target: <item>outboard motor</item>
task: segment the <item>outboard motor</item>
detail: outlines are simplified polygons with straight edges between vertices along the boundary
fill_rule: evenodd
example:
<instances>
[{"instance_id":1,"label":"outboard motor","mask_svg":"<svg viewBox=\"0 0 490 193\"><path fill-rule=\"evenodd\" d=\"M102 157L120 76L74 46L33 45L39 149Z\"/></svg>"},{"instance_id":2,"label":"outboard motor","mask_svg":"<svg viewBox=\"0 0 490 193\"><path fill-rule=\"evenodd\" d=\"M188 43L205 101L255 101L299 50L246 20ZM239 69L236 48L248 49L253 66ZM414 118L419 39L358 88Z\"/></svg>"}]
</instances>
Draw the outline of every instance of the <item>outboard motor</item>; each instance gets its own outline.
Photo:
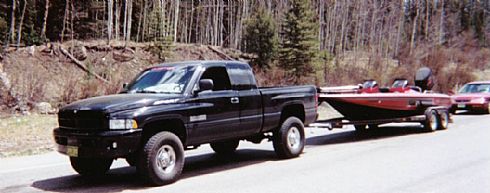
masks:
<instances>
[{"instance_id":1,"label":"outboard motor","mask_svg":"<svg viewBox=\"0 0 490 193\"><path fill-rule=\"evenodd\" d=\"M431 69L427 67L423 67L419 69L418 69L416 73L414 82L416 86L420 87L422 91L431 90L434 85L434 82Z\"/></svg>"}]
</instances>

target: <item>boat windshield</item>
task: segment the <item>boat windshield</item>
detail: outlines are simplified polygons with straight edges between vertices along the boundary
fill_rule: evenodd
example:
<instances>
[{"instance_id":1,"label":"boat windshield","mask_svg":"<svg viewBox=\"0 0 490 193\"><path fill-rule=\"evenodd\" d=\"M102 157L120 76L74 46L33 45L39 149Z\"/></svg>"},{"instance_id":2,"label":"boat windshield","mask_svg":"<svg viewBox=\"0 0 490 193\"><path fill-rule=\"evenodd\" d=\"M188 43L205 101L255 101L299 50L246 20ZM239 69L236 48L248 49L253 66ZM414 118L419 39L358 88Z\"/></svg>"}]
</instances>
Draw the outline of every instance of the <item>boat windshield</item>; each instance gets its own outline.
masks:
<instances>
[{"instance_id":1,"label":"boat windshield","mask_svg":"<svg viewBox=\"0 0 490 193\"><path fill-rule=\"evenodd\" d=\"M459 93L490 93L490 84L465 84L459 91Z\"/></svg>"},{"instance_id":2,"label":"boat windshield","mask_svg":"<svg viewBox=\"0 0 490 193\"><path fill-rule=\"evenodd\" d=\"M192 76L195 70L195 66L164 66L162 67L155 67L144 71L137 76L126 88L122 93L155 93L178 94L182 94L189 83Z\"/></svg>"},{"instance_id":3,"label":"boat windshield","mask_svg":"<svg viewBox=\"0 0 490 193\"><path fill-rule=\"evenodd\" d=\"M370 80L368 80L364 82L362 86L364 88L373 88L378 86L376 81Z\"/></svg>"},{"instance_id":4,"label":"boat windshield","mask_svg":"<svg viewBox=\"0 0 490 193\"><path fill-rule=\"evenodd\" d=\"M401 87L403 88L407 86L408 84L408 80L395 80L392 86L393 88L397 88Z\"/></svg>"}]
</instances>

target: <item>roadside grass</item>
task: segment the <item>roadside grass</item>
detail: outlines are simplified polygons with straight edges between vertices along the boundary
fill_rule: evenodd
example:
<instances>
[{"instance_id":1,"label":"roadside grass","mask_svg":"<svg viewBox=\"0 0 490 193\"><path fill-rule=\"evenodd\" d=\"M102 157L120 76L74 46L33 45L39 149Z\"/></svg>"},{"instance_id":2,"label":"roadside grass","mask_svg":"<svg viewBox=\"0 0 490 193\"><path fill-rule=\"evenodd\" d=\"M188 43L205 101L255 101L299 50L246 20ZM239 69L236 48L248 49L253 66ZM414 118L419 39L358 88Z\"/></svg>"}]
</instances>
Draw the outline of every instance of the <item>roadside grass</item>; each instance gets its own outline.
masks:
<instances>
[{"instance_id":1,"label":"roadside grass","mask_svg":"<svg viewBox=\"0 0 490 193\"><path fill-rule=\"evenodd\" d=\"M33 115L19 116L11 116L4 118L0 118L0 158L6 157L28 155L32 155L47 152L54 150L54 141L52 135L52 131L58 124L56 115L47 115L31 114Z\"/></svg>"},{"instance_id":2,"label":"roadside grass","mask_svg":"<svg viewBox=\"0 0 490 193\"><path fill-rule=\"evenodd\" d=\"M58 126L56 115L47 115L33 114L31 115L10 115L4 118L0 118L0 158L16 156L34 155L55 150L55 143L52 134L53 128ZM336 118L341 116L326 103L322 103L319 107L318 111L319 115L319 119L325 119Z\"/></svg>"}]
</instances>

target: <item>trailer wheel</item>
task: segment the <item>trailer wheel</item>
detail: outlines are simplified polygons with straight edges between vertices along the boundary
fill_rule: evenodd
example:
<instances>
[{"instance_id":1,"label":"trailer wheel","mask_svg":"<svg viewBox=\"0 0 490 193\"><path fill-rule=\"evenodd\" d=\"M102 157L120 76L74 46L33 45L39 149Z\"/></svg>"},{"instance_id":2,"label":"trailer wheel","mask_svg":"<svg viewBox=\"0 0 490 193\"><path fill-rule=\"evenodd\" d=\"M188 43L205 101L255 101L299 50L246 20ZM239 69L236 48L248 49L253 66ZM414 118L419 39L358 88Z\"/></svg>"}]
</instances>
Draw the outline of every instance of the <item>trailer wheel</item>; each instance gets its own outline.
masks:
<instances>
[{"instance_id":1,"label":"trailer wheel","mask_svg":"<svg viewBox=\"0 0 490 193\"><path fill-rule=\"evenodd\" d=\"M103 158L88 158L70 157L70 160L72 168L78 173L83 176L91 177L104 175L110 168L111 165L113 161L113 159Z\"/></svg>"},{"instance_id":2,"label":"trailer wheel","mask_svg":"<svg viewBox=\"0 0 490 193\"><path fill-rule=\"evenodd\" d=\"M301 120L295 117L289 117L284 121L279 129L274 133L273 138L273 146L276 153L279 157L284 159L296 157L300 155L304 149L305 141L304 126Z\"/></svg>"},{"instance_id":3,"label":"trailer wheel","mask_svg":"<svg viewBox=\"0 0 490 193\"><path fill-rule=\"evenodd\" d=\"M158 185L163 185L175 182L179 177L182 171L184 164L184 151L182 143L178 137L173 133L164 131L156 134L149 139L141 152L141 156L138 162L138 170L151 184Z\"/></svg>"},{"instance_id":4,"label":"trailer wheel","mask_svg":"<svg viewBox=\"0 0 490 193\"><path fill-rule=\"evenodd\" d=\"M444 111L439 114L439 125L438 129L440 130L444 130L448 128L449 124L449 115L448 111Z\"/></svg>"},{"instance_id":5,"label":"trailer wheel","mask_svg":"<svg viewBox=\"0 0 490 193\"><path fill-rule=\"evenodd\" d=\"M229 140L231 141L226 141L210 143L211 148L219 155L228 155L233 154L239 145L239 140Z\"/></svg>"},{"instance_id":6,"label":"trailer wheel","mask_svg":"<svg viewBox=\"0 0 490 193\"><path fill-rule=\"evenodd\" d=\"M431 132L437 130L439 126L439 116L436 110L427 110L425 113L426 121L425 119L424 128L425 130Z\"/></svg>"}]
</instances>

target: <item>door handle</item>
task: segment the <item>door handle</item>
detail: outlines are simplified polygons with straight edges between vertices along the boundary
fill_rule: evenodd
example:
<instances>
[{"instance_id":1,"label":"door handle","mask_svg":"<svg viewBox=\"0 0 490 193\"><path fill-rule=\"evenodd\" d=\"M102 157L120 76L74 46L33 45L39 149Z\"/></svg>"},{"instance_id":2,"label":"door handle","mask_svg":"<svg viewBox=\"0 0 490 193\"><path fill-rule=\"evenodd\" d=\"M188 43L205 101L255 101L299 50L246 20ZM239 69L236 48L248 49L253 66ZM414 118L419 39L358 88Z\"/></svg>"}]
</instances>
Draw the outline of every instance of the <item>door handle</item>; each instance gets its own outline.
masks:
<instances>
[{"instance_id":1,"label":"door handle","mask_svg":"<svg viewBox=\"0 0 490 193\"><path fill-rule=\"evenodd\" d=\"M239 102L239 98L237 97L232 97L231 99L231 103L234 104L238 104Z\"/></svg>"}]
</instances>

